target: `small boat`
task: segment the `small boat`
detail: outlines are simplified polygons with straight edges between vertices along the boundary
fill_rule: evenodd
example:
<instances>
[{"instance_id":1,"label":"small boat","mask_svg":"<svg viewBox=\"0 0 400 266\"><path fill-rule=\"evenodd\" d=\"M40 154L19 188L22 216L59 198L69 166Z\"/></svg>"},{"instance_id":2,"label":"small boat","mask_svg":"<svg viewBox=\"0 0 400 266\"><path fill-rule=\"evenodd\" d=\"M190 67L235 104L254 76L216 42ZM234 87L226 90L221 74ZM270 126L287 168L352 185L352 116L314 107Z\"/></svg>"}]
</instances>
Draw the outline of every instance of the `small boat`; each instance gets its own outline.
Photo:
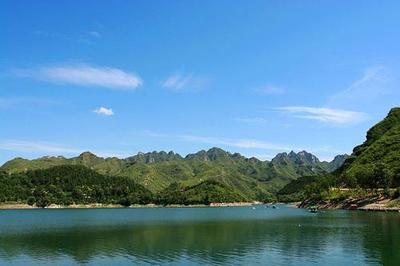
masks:
<instances>
[{"instance_id":1,"label":"small boat","mask_svg":"<svg viewBox=\"0 0 400 266\"><path fill-rule=\"evenodd\" d=\"M358 205L356 204L351 204L349 208L351 210L357 210L358 209Z\"/></svg>"},{"instance_id":2,"label":"small boat","mask_svg":"<svg viewBox=\"0 0 400 266\"><path fill-rule=\"evenodd\" d=\"M318 210L317 206L313 206L309 207L309 212L313 213L317 213L318 211Z\"/></svg>"}]
</instances>

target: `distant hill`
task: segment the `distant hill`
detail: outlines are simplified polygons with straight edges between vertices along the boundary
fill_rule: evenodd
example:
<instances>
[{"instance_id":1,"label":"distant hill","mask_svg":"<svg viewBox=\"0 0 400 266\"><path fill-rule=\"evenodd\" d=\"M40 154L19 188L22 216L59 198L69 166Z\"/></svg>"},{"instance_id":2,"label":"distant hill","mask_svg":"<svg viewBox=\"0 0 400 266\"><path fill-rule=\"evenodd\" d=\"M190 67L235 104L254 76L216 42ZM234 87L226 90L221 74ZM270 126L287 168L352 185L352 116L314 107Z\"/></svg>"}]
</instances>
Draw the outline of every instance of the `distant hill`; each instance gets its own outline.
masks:
<instances>
[{"instance_id":1,"label":"distant hill","mask_svg":"<svg viewBox=\"0 0 400 266\"><path fill-rule=\"evenodd\" d=\"M124 159L99 157L89 152L84 152L77 157L67 158L61 156L55 157L47 157L31 160L16 158L5 163L0 169L8 173L22 173L32 170L45 169L62 165L80 165L85 166L103 175L119 176L126 177L145 187L153 193L158 193L166 189L172 184L176 183L187 188L201 184L208 180L216 182L213 186L222 186L227 188L240 198L250 200L271 198L275 192L289 182L302 176L320 174L335 170L340 164L336 158L331 162L320 162L317 157L305 151L285 153L280 153L270 161L264 161L254 158L247 158L237 153L230 153L219 148L212 148L207 151L203 150L183 157L173 152L157 152L141 153Z\"/></svg>"},{"instance_id":2,"label":"distant hill","mask_svg":"<svg viewBox=\"0 0 400 266\"><path fill-rule=\"evenodd\" d=\"M322 162L323 168L328 172L333 172L342 166L345 161L349 156L350 155L345 154L343 155L339 155L335 156L333 160L330 162Z\"/></svg>"}]
</instances>

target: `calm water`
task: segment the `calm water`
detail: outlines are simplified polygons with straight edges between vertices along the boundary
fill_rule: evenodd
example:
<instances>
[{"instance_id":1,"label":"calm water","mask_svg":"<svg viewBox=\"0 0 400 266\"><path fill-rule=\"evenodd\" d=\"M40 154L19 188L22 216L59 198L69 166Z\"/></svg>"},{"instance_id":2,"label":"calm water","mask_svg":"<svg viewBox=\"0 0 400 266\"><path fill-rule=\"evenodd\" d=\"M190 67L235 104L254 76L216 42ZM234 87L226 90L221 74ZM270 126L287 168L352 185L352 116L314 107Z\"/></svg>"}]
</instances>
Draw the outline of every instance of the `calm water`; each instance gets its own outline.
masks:
<instances>
[{"instance_id":1,"label":"calm water","mask_svg":"<svg viewBox=\"0 0 400 266\"><path fill-rule=\"evenodd\" d=\"M152 264L175 265L203 265L207 264L220 265L250 265L254 264L283 265L388 265L400 265L400 213L372 213L345 211L329 211L313 214L304 210L291 208L280 205L278 209L267 208L267 206L226 208L177 208L133 209L5 210L0 210L0 265L44 265L48 264L67 265L81 264L96 265Z\"/></svg>"}]
</instances>

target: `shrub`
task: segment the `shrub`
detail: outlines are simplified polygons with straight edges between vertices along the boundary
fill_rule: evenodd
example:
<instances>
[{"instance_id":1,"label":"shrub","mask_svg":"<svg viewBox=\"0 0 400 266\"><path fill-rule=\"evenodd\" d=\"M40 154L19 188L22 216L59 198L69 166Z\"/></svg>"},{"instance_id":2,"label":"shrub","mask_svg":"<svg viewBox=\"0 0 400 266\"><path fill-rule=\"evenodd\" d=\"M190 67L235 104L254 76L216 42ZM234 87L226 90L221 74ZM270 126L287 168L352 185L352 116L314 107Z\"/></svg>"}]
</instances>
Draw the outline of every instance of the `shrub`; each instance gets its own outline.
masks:
<instances>
[{"instance_id":1,"label":"shrub","mask_svg":"<svg viewBox=\"0 0 400 266\"><path fill-rule=\"evenodd\" d=\"M34 205L36 201L35 197L31 196L32 197L28 197L27 202L28 205L33 206Z\"/></svg>"},{"instance_id":2,"label":"shrub","mask_svg":"<svg viewBox=\"0 0 400 266\"><path fill-rule=\"evenodd\" d=\"M396 199L400 197L400 187L398 187L394 192L392 196L393 199Z\"/></svg>"}]
</instances>

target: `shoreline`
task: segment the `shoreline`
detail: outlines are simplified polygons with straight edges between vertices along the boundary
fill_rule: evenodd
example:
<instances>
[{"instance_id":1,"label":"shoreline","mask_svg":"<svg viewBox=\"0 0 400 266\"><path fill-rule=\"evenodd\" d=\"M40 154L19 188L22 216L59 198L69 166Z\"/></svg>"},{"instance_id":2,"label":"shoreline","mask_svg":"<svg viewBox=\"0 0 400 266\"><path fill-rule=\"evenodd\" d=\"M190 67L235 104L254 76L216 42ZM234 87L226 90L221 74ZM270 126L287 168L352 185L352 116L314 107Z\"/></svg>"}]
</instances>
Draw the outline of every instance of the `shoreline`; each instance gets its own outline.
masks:
<instances>
[{"instance_id":1,"label":"shoreline","mask_svg":"<svg viewBox=\"0 0 400 266\"><path fill-rule=\"evenodd\" d=\"M358 204L355 202L365 201L365 199L362 200L358 199L349 199L339 202L335 202L323 201L315 202L308 200L301 202L280 202L272 203L250 202L213 203L210 203L210 205L200 204L183 205L177 204L166 205L148 204L145 205L137 204L129 206L125 206L117 204L99 204L101 203L85 204L62 205L52 204L43 208L42 207L32 206L25 203L0 203L0 210L24 210L47 209L121 209L158 208L210 208L233 207L242 207L266 204L284 204L292 208L298 208L307 209L312 206L316 206L318 209L325 210L356 210L363 211L386 212L400 212L400 206L390 206L391 202L395 201L400 203L400 200L393 200L385 199L360 206L354 207L354 204Z\"/></svg>"},{"instance_id":2,"label":"shoreline","mask_svg":"<svg viewBox=\"0 0 400 266\"><path fill-rule=\"evenodd\" d=\"M210 203L210 205L201 204L183 205L177 204L165 205L149 204L143 205L137 204L129 206L125 206L118 204L100 204L102 203L84 204L62 205L52 204L46 207L42 208L43 207L32 206L25 203L0 203L0 210L13 210L36 209L104 209L125 208L129 209L140 208L203 208L236 207L241 207L257 205L264 204L260 202L232 202L230 203Z\"/></svg>"},{"instance_id":3,"label":"shoreline","mask_svg":"<svg viewBox=\"0 0 400 266\"><path fill-rule=\"evenodd\" d=\"M346 199L342 201L337 202L327 201L322 200L318 201L306 200L297 205L298 208L310 208L311 206L315 206L319 209L338 210L338 209L347 210L371 211L378 212L400 212L400 199L391 199L379 197L366 197L362 198L352 198Z\"/></svg>"}]
</instances>

